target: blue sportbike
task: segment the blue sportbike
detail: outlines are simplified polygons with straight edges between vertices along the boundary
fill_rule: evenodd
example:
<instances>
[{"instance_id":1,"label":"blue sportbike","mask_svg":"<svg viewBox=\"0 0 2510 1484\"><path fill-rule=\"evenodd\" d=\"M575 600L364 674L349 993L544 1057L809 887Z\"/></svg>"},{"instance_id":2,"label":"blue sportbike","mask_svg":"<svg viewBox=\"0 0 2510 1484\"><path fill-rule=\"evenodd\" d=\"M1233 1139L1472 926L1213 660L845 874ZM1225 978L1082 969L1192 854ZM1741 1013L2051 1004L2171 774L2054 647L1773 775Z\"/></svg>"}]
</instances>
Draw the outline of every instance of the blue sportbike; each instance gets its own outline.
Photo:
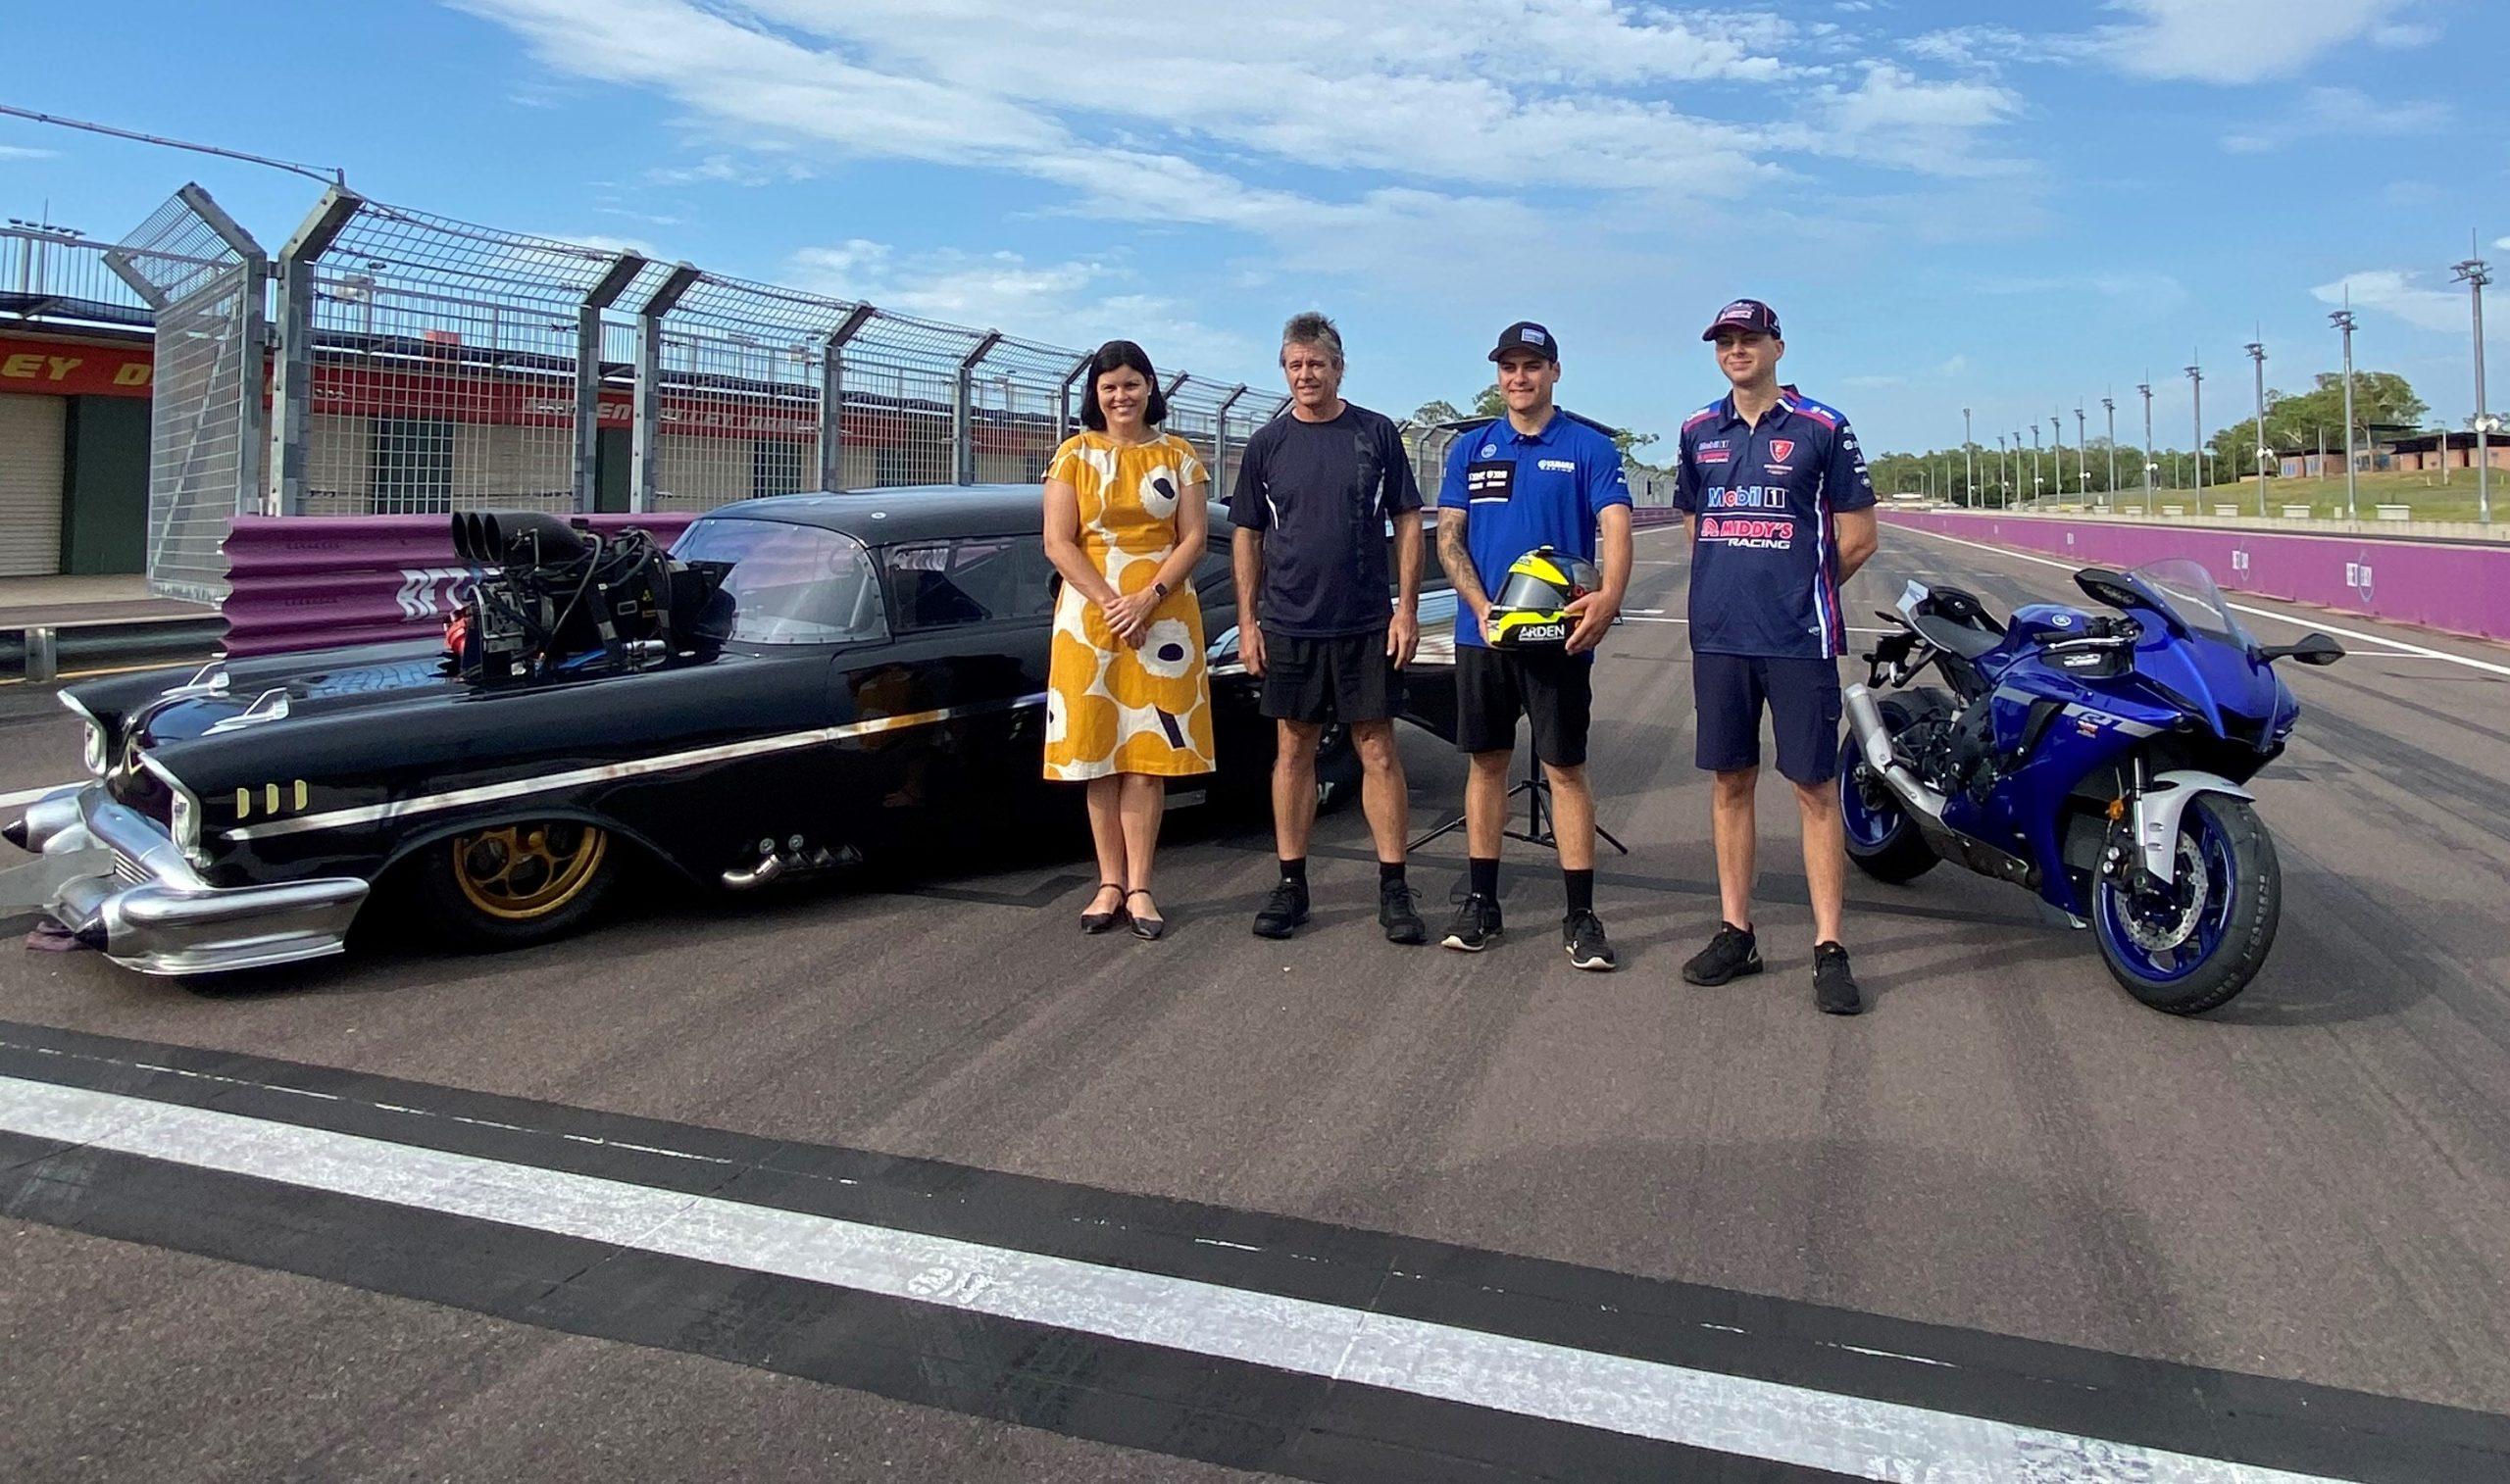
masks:
<instances>
[{"instance_id":1,"label":"blue sportbike","mask_svg":"<svg viewBox=\"0 0 2510 1484\"><path fill-rule=\"evenodd\" d=\"M1969 592L1911 582L1868 660L1871 676L1843 693L1850 739L1838 787L1850 857L1873 877L1905 883L1945 860L2025 887L2091 931L2111 974L2142 1003L2175 1014L2204 1014L2237 996L2264 963L2279 925L2281 879L2275 848L2244 784L2283 752L2299 711L2273 663L2333 664L2344 651L2324 633L2284 646L2262 646L2245 631L2201 565L2178 558L2124 571L2088 567L2074 574L2079 588L2115 615L2049 604L2026 605L2001 621ZM1916 683L1931 668L1942 684Z\"/></svg>"}]
</instances>

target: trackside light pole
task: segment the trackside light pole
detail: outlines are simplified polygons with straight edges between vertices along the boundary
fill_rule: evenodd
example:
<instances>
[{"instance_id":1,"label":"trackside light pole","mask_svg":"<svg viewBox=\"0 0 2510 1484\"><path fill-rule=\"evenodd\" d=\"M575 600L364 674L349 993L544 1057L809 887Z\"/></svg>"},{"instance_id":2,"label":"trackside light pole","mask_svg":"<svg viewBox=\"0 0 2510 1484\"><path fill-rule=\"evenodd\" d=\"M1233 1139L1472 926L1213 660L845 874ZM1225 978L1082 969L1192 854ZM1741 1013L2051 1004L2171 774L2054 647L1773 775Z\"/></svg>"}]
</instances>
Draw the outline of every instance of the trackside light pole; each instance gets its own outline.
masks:
<instances>
[{"instance_id":1,"label":"trackside light pole","mask_svg":"<svg viewBox=\"0 0 2510 1484\"><path fill-rule=\"evenodd\" d=\"M2191 384L2191 411L2193 429L2193 440L2191 458L2194 464L2194 486L2200 498L2205 485L2205 473L2202 454L2204 445L2201 412L2201 384L2203 376L2200 364L2192 364L2184 369Z\"/></svg>"},{"instance_id":2,"label":"trackside light pole","mask_svg":"<svg viewBox=\"0 0 2510 1484\"><path fill-rule=\"evenodd\" d=\"M2253 362L2256 417L2256 475L2258 498L2258 515L2262 519L2267 514L2267 497L2268 485L2265 468L2266 442L2265 420L2266 409L2263 371L2266 356L2261 339L2247 344L2244 348Z\"/></svg>"},{"instance_id":3,"label":"trackside light pole","mask_svg":"<svg viewBox=\"0 0 2510 1484\"><path fill-rule=\"evenodd\" d=\"M2329 315L2329 320L2340 330L2342 343L2344 436L2346 468L2345 494L2345 515L2348 521L2357 520L2354 429L2352 336L2357 322L2349 307Z\"/></svg>"},{"instance_id":4,"label":"trackside light pole","mask_svg":"<svg viewBox=\"0 0 2510 1484\"><path fill-rule=\"evenodd\" d=\"M2484 350L2483 289L2490 280L2488 264L2471 254L2471 258L2453 266L2453 275L2470 286L2473 319L2475 396L2475 416L2478 519L2483 522L2489 522L2488 478L2488 435L2491 423L2486 409Z\"/></svg>"},{"instance_id":5,"label":"trackside light pole","mask_svg":"<svg viewBox=\"0 0 2510 1484\"><path fill-rule=\"evenodd\" d=\"M2143 409L2144 452L2143 491L2145 495L2145 515L2152 515L2157 466L2155 458L2152 416L2152 390L2148 371L2146 380L2138 383L2136 389L2141 396Z\"/></svg>"},{"instance_id":6,"label":"trackside light pole","mask_svg":"<svg viewBox=\"0 0 2510 1484\"><path fill-rule=\"evenodd\" d=\"M2112 505L2117 491L2117 448L2115 426L2115 416L2116 404L2113 396L2104 395L2101 401L2106 416L2108 448L2107 453L2107 489Z\"/></svg>"},{"instance_id":7,"label":"trackside light pole","mask_svg":"<svg viewBox=\"0 0 2510 1484\"><path fill-rule=\"evenodd\" d=\"M1976 465L1972 427L1972 410L1966 406L1963 410L1964 424L1965 481L1965 503L1976 503Z\"/></svg>"}]
</instances>

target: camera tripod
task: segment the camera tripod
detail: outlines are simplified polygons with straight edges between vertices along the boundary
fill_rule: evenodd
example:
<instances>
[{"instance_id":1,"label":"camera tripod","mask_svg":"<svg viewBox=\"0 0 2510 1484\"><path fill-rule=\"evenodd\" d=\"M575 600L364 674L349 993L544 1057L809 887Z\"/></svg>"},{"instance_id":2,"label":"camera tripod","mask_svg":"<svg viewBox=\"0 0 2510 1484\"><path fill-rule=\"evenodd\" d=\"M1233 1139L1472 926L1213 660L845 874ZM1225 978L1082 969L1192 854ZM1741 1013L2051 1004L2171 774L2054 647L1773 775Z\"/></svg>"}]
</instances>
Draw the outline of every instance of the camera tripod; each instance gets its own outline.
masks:
<instances>
[{"instance_id":1,"label":"camera tripod","mask_svg":"<svg viewBox=\"0 0 2510 1484\"><path fill-rule=\"evenodd\" d=\"M1527 799L1527 817L1524 829L1503 825L1502 836L1544 848L1556 848L1556 834L1552 825L1551 787L1538 760L1529 756L1526 775L1511 786L1505 798L1512 801L1522 793ZM1461 812L1409 844L1408 851L1416 851L1441 836L1466 827L1467 815ZM1629 854L1628 847L1598 822L1594 830L1598 838L1623 855Z\"/></svg>"}]
</instances>

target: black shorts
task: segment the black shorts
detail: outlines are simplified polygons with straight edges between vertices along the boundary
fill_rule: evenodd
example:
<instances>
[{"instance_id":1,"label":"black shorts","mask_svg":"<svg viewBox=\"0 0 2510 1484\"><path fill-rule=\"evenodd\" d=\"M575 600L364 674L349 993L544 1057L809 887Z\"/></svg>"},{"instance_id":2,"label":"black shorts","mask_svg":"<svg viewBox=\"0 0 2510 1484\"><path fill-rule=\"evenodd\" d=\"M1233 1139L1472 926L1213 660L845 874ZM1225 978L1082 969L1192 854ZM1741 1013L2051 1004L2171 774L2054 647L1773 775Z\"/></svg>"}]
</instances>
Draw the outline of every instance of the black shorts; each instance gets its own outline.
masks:
<instances>
[{"instance_id":1,"label":"black shorts","mask_svg":"<svg viewBox=\"0 0 2510 1484\"><path fill-rule=\"evenodd\" d=\"M1264 635L1266 665L1258 700L1262 715L1276 719L1312 723L1386 720L1395 717L1399 694L1394 667L1386 653L1387 631L1381 628L1363 634L1322 638Z\"/></svg>"},{"instance_id":2,"label":"black shorts","mask_svg":"<svg viewBox=\"0 0 2510 1484\"><path fill-rule=\"evenodd\" d=\"M1842 693L1834 660L1799 658L1768 658L1695 652L1692 663L1696 709L1696 764L1702 770L1732 771L1759 765L1761 717L1765 704L1777 741L1779 770L1790 780L1807 785L1831 782L1838 771Z\"/></svg>"},{"instance_id":3,"label":"black shorts","mask_svg":"<svg viewBox=\"0 0 2510 1484\"><path fill-rule=\"evenodd\" d=\"M1482 646L1459 644L1456 649L1457 734L1460 750L1472 754L1514 749L1518 717L1531 720L1534 756L1555 767L1581 767L1586 760L1591 708L1591 659L1558 650L1500 652Z\"/></svg>"}]
</instances>

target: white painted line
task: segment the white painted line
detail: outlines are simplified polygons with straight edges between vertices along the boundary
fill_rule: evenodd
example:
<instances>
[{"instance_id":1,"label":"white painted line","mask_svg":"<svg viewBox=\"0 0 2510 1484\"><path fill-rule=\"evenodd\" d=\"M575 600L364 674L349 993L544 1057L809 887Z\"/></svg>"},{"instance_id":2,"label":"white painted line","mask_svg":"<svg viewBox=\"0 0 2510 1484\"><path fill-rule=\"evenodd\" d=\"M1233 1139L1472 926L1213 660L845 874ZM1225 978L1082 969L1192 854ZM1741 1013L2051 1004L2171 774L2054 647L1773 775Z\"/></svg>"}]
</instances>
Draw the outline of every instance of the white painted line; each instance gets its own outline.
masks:
<instances>
[{"instance_id":1,"label":"white painted line","mask_svg":"<svg viewBox=\"0 0 2510 1484\"><path fill-rule=\"evenodd\" d=\"M2510 667L2339 626L2312 618L2300 618L2232 601L2228 606L2242 614L2268 618L2306 630L2319 629L2335 636L2387 647L2399 653L2455 664L2510 678ZM2069 571L2089 564L2067 562L1912 526L1896 524L1892 527L1951 543Z\"/></svg>"},{"instance_id":2,"label":"white painted line","mask_svg":"<svg viewBox=\"0 0 2510 1484\"><path fill-rule=\"evenodd\" d=\"M49 785L4 793L0 793L0 810L15 809L31 803L61 788L75 785L67 783L57 783ZM81 779L75 782L82 784L89 780Z\"/></svg>"},{"instance_id":3,"label":"white painted line","mask_svg":"<svg viewBox=\"0 0 2510 1484\"><path fill-rule=\"evenodd\" d=\"M2020 1477L2185 1480L2260 1484L2309 1476L1682 1366L1617 1357L1303 1300L196 1109L0 1076L0 1129L198 1167L885 1296L1860 1477L1994 1484Z\"/></svg>"},{"instance_id":4,"label":"white painted line","mask_svg":"<svg viewBox=\"0 0 2510 1484\"><path fill-rule=\"evenodd\" d=\"M1687 624L1687 618L1675 617L1651 617L1661 611L1640 610L1636 611L1624 611L1620 618L1625 621L1681 624ZM1900 631L1895 629L1850 626L1847 631L1856 634L1887 634Z\"/></svg>"}]
</instances>

